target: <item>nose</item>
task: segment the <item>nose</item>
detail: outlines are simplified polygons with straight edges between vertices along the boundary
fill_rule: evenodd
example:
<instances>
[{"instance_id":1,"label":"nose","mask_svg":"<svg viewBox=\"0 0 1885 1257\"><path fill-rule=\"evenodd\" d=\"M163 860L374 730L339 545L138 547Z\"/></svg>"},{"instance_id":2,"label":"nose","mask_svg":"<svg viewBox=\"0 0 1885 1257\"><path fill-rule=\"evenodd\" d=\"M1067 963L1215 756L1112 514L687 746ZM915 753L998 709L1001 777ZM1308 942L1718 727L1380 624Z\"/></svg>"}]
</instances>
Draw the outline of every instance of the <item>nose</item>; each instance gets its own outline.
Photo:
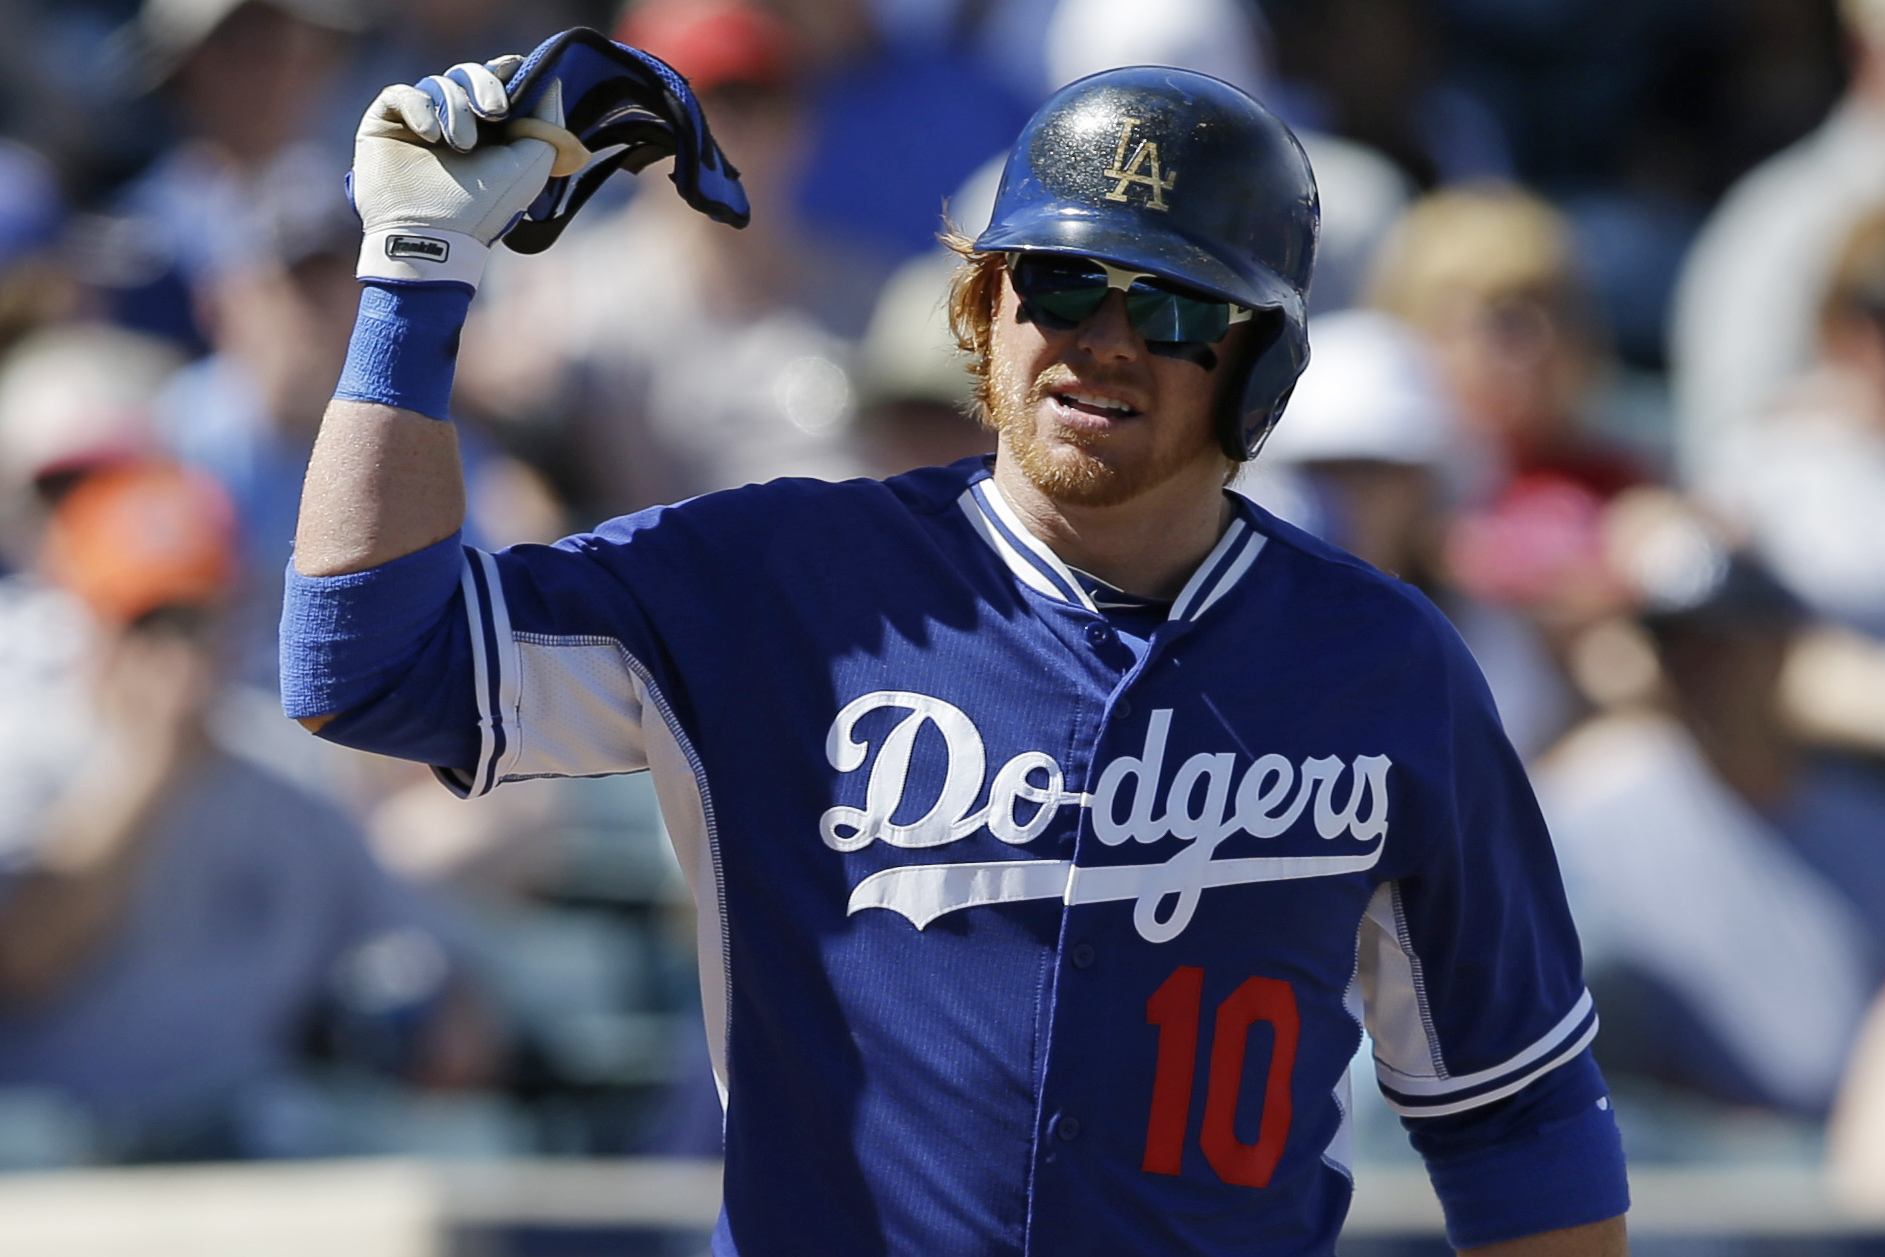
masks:
<instances>
[{"instance_id":1,"label":"nose","mask_svg":"<svg viewBox=\"0 0 1885 1257\"><path fill-rule=\"evenodd\" d=\"M1098 310L1081 324L1076 332L1077 343L1098 361L1122 361L1134 358L1143 352L1143 343L1128 319L1124 294L1116 289L1109 291Z\"/></svg>"}]
</instances>

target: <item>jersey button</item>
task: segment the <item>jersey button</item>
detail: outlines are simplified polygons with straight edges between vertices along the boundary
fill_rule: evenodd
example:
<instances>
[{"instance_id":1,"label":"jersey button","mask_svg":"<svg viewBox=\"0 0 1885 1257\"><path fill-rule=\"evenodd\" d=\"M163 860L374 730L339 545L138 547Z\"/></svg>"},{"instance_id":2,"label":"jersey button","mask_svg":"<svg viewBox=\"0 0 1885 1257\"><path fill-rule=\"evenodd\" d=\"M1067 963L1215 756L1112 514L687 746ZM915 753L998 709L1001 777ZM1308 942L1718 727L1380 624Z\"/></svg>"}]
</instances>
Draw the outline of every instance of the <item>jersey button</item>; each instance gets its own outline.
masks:
<instances>
[{"instance_id":1,"label":"jersey button","mask_svg":"<svg viewBox=\"0 0 1885 1257\"><path fill-rule=\"evenodd\" d=\"M1115 717L1120 719L1129 718L1132 712L1132 704L1129 699L1121 698L1114 704L1113 713Z\"/></svg>"},{"instance_id":2,"label":"jersey button","mask_svg":"<svg viewBox=\"0 0 1885 1257\"><path fill-rule=\"evenodd\" d=\"M1071 948L1069 956L1072 965L1077 969L1084 970L1090 968L1094 964L1096 957L1096 950L1091 944L1082 942Z\"/></svg>"},{"instance_id":3,"label":"jersey button","mask_svg":"<svg viewBox=\"0 0 1885 1257\"><path fill-rule=\"evenodd\" d=\"M1086 627L1085 634L1090 643L1097 647L1104 647L1111 644L1114 640L1114 633L1109 626L1099 623L1091 623Z\"/></svg>"},{"instance_id":4,"label":"jersey button","mask_svg":"<svg viewBox=\"0 0 1885 1257\"><path fill-rule=\"evenodd\" d=\"M1072 1142L1079 1137L1081 1125L1078 1119L1070 1116L1064 1116L1057 1121L1055 1128L1055 1133L1062 1142Z\"/></svg>"}]
</instances>

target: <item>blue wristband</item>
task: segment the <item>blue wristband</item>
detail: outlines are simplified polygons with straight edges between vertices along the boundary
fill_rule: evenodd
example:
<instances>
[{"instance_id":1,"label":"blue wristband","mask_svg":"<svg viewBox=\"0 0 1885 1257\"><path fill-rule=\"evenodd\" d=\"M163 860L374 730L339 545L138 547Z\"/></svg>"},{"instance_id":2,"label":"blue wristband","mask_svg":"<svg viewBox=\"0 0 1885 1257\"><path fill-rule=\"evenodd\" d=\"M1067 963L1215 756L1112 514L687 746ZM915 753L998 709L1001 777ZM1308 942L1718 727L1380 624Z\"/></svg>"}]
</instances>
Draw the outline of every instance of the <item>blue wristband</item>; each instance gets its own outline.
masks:
<instances>
[{"instance_id":1,"label":"blue wristband","mask_svg":"<svg viewBox=\"0 0 1885 1257\"><path fill-rule=\"evenodd\" d=\"M372 402L407 409L436 419L447 420L460 335L473 292L461 284L382 284L369 282L362 285L360 305L345 364L334 395L336 399Z\"/></svg>"}]
</instances>

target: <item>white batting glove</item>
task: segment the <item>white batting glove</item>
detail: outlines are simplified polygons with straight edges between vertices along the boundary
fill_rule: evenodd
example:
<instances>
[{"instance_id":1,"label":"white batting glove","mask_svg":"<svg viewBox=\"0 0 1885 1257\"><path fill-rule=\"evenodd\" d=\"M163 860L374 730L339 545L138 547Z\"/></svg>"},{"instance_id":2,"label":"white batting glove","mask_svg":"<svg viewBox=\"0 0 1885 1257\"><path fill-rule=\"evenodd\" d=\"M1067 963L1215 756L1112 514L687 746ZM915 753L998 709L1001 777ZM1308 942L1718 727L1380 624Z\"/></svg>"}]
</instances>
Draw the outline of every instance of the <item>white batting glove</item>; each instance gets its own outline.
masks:
<instances>
[{"instance_id":1,"label":"white batting glove","mask_svg":"<svg viewBox=\"0 0 1885 1257\"><path fill-rule=\"evenodd\" d=\"M482 64L467 62L413 85L387 86L367 110L357 132L350 193L366 233L356 274L362 280L447 281L477 286L491 245L509 229L541 191L559 160L559 138L581 147L565 130L560 90L547 91L531 119L513 121L509 142L479 146L478 121L504 120L510 109L503 82L523 60L513 54Z\"/></svg>"}]
</instances>

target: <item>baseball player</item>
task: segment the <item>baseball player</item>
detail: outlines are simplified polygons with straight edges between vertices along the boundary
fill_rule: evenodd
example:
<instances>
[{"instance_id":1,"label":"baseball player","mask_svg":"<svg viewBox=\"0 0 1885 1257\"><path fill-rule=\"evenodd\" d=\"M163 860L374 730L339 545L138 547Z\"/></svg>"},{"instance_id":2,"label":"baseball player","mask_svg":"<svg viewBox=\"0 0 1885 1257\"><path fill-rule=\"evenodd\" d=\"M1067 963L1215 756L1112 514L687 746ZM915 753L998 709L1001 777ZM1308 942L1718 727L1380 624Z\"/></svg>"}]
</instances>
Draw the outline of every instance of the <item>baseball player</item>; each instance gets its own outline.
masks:
<instances>
[{"instance_id":1,"label":"baseball player","mask_svg":"<svg viewBox=\"0 0 1885 1257\"><path fill-rule=\"evenodd\" d=\"M1379 1084L1428 1161L1456 1246L1526 1254L1622 1254L1626 1194L1617 1132L1588 1046L1597 1028L1544 826L1478 674L1454 632L1420 595L1223 490L1278 417L1307 353L1303 319L1319 214L1311 170L1289 131L1237 89L1192 72L1140 67L1091 76L1054 95L1016 142L989 229L970 247L951 302L999 453L882 482L774 481L617 519L563 542L490 554L466 548L449 400L451 346L490 241L538 199L555 160L558 91L538 92L526 138L495 129L525 98L511 62L385 92L362 123L352 189L367 229L362 317L311 467L283 621L287 711L337 742L425 761L465 796L516 779L650 771L697 905L704 1014L726 1110L725 1200L715 1254L1328 1254L1349 1203L1347 1067L1368 1024Z\"/></svg>"}]
</instances>

